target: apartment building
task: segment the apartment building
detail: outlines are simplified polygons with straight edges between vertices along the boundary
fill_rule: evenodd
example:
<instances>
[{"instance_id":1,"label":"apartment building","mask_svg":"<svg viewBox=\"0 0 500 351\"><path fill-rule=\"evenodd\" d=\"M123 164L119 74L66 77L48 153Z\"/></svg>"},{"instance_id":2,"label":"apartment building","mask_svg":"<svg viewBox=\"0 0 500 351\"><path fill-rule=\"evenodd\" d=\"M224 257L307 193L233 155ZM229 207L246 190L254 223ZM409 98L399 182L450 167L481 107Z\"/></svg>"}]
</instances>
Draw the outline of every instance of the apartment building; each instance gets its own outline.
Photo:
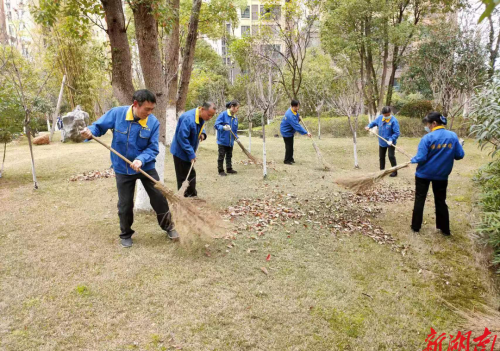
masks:
<instances>
[{"instance_id":1,"label":"apartment building","mask_svg":"<svg viewBox=\"0 0 500 351\"><path fill-rule=\"evenodd\" d=\"M265 27L271 33L277 32L277 23L285 27L284 15L283 17L281 9L284 5L286 0L281 1L282 5L270 7L265 5L265 1L255 0L247 0L247 5L237 9L239 20L238 26L234 27L227 22L226 29L228 37L241 38L247 36L258 36ZM240 73L239 69L231 58L229 54L228 42L227 38L212 40L206 37L201 37L210 44L215 51L220 55L224 64L228 66L229 70L229 79L233 82L236 75ZM315 28L312 35L311 46L317 46L320 44L319 39L319 28ZM266 45L273 45L275 49L284 50L284 44L276 37ZM304 20L307 15L307 10L304 8Z\"/></svg>"},{"instance_id":2,"label":"apartment building","mask_svg":"<svg viewBox=\"0 0 500 351\"><path fill-rule=\"evenodd\" d=\"M11 45L17 48L22 55L29 58L29 48L32 42L32 32L35 27L35 24L29 10L28 0L0 0L0 43L3 45Z\"/></svg>"}]
</instances>

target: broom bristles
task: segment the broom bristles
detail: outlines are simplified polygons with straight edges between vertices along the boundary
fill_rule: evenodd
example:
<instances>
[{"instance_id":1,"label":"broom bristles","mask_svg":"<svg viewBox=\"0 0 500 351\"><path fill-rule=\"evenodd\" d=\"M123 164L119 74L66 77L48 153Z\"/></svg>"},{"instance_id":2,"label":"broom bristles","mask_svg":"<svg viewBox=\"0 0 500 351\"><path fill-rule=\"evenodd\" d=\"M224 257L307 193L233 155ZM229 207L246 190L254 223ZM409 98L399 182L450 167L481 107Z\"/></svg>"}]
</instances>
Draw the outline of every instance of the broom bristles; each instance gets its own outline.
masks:
<instances>
[{"instance_id":1,"label":"broom bristles","mask_svg":"<svg viewBox=\"0 0 500 351\"><path fill-rule=\"evenodd\" d=\"M236 141L242 150L251 161L256 164L262 163L262 161L260 161L249 152L243 145L239 140L240 139L236 139Z\"/></svg>"},{"instance_id":2,"label":"broom bristles","mask_svg":"<svg viewBox=\"0 0 500 351\"><path fill-rule=\"evenodd\" d=\"M313 143L313 146L317 155L318 159L322 164L324 168L324 170L329 171L332 169L332 166L325 161L321 152L319 148L313 139L311 139Z\"/></svg>"},{"instance_id":3,"label":"broom bristles","mask_svg":"<svg viewBox=\"0 0 500 351\"><path fill-rule=\"evenodd\" d=\"M333 182L345 188L353 191L357 193L363 192L370 189L373 186L381 179L390 174L398 170L409 166L410 162L404 164L398 165L389 169L381 171L363 175L354 176L338 178Z\"/></svg>"},{"instance_id":4,"label":"broom bristles","mask_svg":"<svg viewBox=\"0 0 500 351\"><path fill-rule=\"evenodd\" d=\"M176 194L178 196L179 196L183 197L190 184L189 180L186 179L182 184L181 187Z\"/></svg>"},{"instance_id":5,"label":"broom bristles","mask_svg":"<svg viewBox=\"0 0 500 351\"><path fill-rule=\"evenodd\" d=\"M174 215L173 217L176 224L183 229L180 235L181 244L190 245L196 242L207 242L223 233L224 227L221 218L215 213L208 209L204 209L203 213L192 203L187 199L174 193L160 183L156 183L155 186L169 202L172 211Z\"/></svg>"}]
</instances>

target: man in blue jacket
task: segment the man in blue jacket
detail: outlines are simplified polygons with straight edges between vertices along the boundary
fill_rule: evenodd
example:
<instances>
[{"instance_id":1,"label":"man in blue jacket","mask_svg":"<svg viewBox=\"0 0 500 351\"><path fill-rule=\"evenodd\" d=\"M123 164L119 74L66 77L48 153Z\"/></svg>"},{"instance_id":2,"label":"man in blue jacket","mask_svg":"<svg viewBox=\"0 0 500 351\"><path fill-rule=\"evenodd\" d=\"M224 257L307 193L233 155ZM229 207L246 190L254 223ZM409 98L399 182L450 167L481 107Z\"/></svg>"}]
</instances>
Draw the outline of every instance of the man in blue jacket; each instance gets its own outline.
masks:
<instances>
[{"instance_id":1,"label":"man in blue jacket","mask_svg":"<svg viewBox=\"0 0 500 351\"><path fill-rule=\"evenodd\" d=\"M137 90L133 96L133 105L113 108L90 126L81 132L83 137L90 139L94 136L99 137L105 134L110 128L113 132L112 148L134 163L130 165L111 152L111 162L116 175L116 181L118 193L118 213L120 221L120 237L122 246L128 248L132 246L132 236L135 232L131 229L134 219L133 214L135 186L137 179L141 181L149 196L151 205L156 212L159 225L167 234L168 238L177 241L179 237L174 227L167 200L163 196L154 186L153 182L139 172L140 168L155 179L160 180L155 167L156 158L159 152L159 131L160 123L152 113L156 103L155 95L147 90Z\"/></svg>"},{"instance_id":2,"label":"man in blue jacket","mask_svg":"<svg viewBox=\"0 0 500 351\"><path fill-rule=\"evenodd\" d=\"M224 157L226 161L227 174L237 174L237 171L234 170L232 166L232 156L235 138L232 134L237 135L238 129L238 119L236 115L239 109L239 105L238 101L234 100L226 104L227 110L223 111L218 117L214 126L217 131L218 157L218 171L220 176L227 176L226 172L224 172Z\"/></svg>"},{"instance_id":3,"label":"man in blue jacket","mask_svg":"<svg viewBox=\"0 0 500 351\"><path fill-rule=\"evenodd\" d=\"M400 133L399 123L395 117L391 113L391 108L388 106L384 106L380 115L365 128L367 130L377 126L379 135L388 141L387 142L379 138L379 150L380 170L385 170L385 161L387 150L388 152L388 156L392 167L397 165L395 154L395 146ZM397 175L397 170L389 176L396 177Z\"/></svg>"},{"instance_id":4,"label":"man in blue jacket","mask_svg":"<svg viewBox=\"0 0 500 351\"><path fill-rule=\"evenodd\" d=\"M179 118L170 150L173 156L174 163L176 174L178 189L182 188L182 184L186 179L192 164L196 161L196 152L199 142L205 140L207 136L203 125L215 115L216 109L215 104L211 102L205 102L202 106L183 113ZM197 197L196 184L196 170L193 168L188 180L190 184L184 195L186 197Z\"/></svg>"},{"instance_id":5,"label":"man in blue jacket","mask_svg":"<svg viewBox=\"0 0 500 351\"><path fill-rule=\"evenodd\" d=\"M411 162L418 164L415 177L416 187L414 208L411 227L414 232L419 232L422 224L424 207L426 198L430 183L432 184L435 202L436 228L447 236L451 235L450 228L448 207L446 203L446 197L448 181L448 177L452 170L455 160L463 159L465 154L461 143L455 133L445 129L448 120L438 112L432 112L423 119L427 133L421 140L418 147L418 151L416 156L412 158Z\"/></svg>"},{"instance_id":6,"label":"man in blue jacket","mask_svg":"<svg viewBox=\"0 0 500 351\"><path fill-rule=\"evenodd\" d=\"M281 123L280 127L280 131L284 140L285 144L285 155L284 164L291 165L296 162L295 161L293 156L294 152L294 136L296 132L298 132L303 135L311 136L299 122L300 120L300 116L298 112L300 105L299 101L295 99L291 101L291 107L287 111Z\"/></svg>"}]
</instances>

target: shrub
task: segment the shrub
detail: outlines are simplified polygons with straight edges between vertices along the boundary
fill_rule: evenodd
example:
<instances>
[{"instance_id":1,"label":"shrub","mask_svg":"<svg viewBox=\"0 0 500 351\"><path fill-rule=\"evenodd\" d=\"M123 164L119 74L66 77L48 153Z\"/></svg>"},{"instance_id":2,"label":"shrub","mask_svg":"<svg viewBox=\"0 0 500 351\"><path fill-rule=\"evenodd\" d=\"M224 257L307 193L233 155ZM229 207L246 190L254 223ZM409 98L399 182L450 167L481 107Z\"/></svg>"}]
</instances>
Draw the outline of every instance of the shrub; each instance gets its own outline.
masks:
<instances>
[{"instance_id":1,"label":"shrub","mask_svg":"<svg viewBox=\"0 0 500 351\"><path fill-rule=\"evenodd\" d=\"M495 253L494 263L500 266L500 160L498 159L479 170L475 178L475 179L482 189L481 200L480 200L483 212L482 216L482 220L478 228L478 231L493 249ZM497 272L500 273L500 268Z\"/></svg>"},{"instance_id":2,"label":"shrub","mask_svg":"<svg viewBox=\"0 0 500 351\"><path fill-rule=\"evenodd\" d=\"M417 118L421 119L425 117L428 113L433 111L433 107L431 101L425 100L419 100L415 101L410 101L403 105L401 109L399 110L398 115L405 116L412 118Z\"/></svg>"}]
</instances>

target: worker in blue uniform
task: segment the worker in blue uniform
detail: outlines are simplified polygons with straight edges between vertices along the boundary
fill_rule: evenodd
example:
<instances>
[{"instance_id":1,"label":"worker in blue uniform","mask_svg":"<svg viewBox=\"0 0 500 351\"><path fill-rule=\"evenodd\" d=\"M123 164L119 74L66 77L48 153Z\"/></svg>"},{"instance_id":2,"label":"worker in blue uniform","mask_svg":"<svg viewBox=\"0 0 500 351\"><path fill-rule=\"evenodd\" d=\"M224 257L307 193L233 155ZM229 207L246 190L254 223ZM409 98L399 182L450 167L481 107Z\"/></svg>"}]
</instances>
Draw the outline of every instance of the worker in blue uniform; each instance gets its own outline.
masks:
<instances>
[{"instance_id":1,"label":"worker in blue uniform","mask_svg":"<svg viewBox=\"0 0 500 351\"><path fill-rule=\"evenodd\" d=\"M297 132L303 135L311 136L301 124L300 126L300 117L299 113L300 103L299 101L295 99L291 101L291 106L286 112L281 122L280 129L285 145L285 153L284 164L291 165L295 163L294 157L294 137Z\"/></svg>"},{"instance_id":2,"label":"worker in blue uniform","mask_svg":"<svg viewBox=\"0 0 500 351\"><path fill-rule=\"evenodd\" d=\"M229 174L237 174L237 171L233 169L232 162L232 158L235 136L237 136L238 128L238 118L236 115L239 109L239 105L238 101L234 100L226 104L226 110L219 115L215 123L214 127L217 131L218 157L218 172L220 176L226 176ZM226 169L227 173L224 170L224 158L226 161Z\"/></svg>"},{"instance_id":3,"label":"worker in blue uniform","mask_svg":"<svg viewBox=\"0 0 500 351\"><path fill-rule=\"evenodd\" d=\"M428 190L431 182L435 201L436 228L442 232L445 236L451 235L449 219L449 214L448 207L446 203L446 197L448 182L448 178L452 170L455 160L460 160L464 158L464 151L462 145L457 136L454 132L446 130L447 119L438 112L432 112L423 119L427 133L421 140L418 147L418 151L416 156L412 158L411 162L418 164L415 179L416 186L414 207L411 227L414 232L419 232L422 226L424 206Z\"/></svg>"},{"instance_id":4,"label":"worker in blue uniform","mask_svg":"<svg viewBox=\"0 0 500 351\"><path fill-rule=\"evenodd\" d=\"M395 146L400 133L399 123L395 116L392 115L390 106L383 107L380 115L364 129L368 130L374 127L378 127L378 133L383 139L379 138L379 154L380 170L385 170L385 158L388 151L388 157L392 167L397 165L395 154ZM396 177L397 175L397 171L395 171L389 176Z\"/></svg>"}]
</instances>

